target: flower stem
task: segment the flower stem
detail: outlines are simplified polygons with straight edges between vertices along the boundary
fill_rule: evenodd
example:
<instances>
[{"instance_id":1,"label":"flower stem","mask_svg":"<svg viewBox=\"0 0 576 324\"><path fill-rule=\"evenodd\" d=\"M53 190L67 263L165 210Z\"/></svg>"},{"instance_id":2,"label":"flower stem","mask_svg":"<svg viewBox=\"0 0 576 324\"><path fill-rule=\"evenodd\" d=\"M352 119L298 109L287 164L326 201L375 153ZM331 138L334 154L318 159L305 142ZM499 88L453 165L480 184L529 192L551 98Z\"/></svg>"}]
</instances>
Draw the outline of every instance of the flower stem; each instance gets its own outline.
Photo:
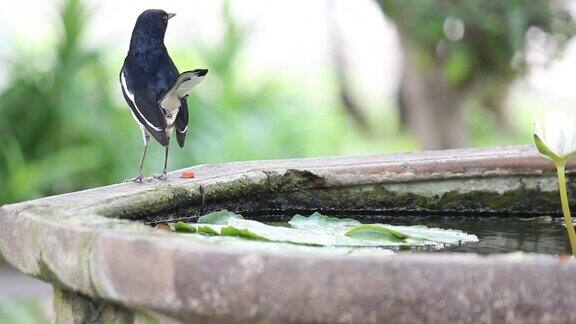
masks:
<instances>
[{"instance_id":1,"label":"flower stem","mask_svg":"<svg viewBox=\"0 0 576 324\"><path fill-rule=\"evenodd\" d=\"M565 162L556 163L560 195L561 202L563 214L566 225L571 248L573 255L576 255L576 234L573 223L569 206L567 192L565 172Z\"/></svg>"}]
</instances>

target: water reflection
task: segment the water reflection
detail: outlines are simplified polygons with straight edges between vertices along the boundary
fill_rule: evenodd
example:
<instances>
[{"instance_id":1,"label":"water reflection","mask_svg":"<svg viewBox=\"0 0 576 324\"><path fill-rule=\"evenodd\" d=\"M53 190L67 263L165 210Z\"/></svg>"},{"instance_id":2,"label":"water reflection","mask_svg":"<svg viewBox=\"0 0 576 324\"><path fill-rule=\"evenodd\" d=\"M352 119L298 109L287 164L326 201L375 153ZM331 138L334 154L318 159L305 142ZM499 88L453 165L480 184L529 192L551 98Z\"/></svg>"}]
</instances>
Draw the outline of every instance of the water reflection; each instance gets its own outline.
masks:
<instances>
[{"instance_id":1,"label":"water reflection","mask_svg":"<svg viewBox=\"0 0 576 324\"><path fill-rule=\"evenodd\" d=\"M479 242L445 248L440 251L488 253L505 253L518 251L551 254L570 254L569 242L567 237L566 230L561 219L546 216L531 218L509 217L448 217L430 216L428 217L415 217L389 218L380 220L389 224L408 225L415 225L419 224L428 226L461 230L478 236Z\"/></svg>"}]
</instances>

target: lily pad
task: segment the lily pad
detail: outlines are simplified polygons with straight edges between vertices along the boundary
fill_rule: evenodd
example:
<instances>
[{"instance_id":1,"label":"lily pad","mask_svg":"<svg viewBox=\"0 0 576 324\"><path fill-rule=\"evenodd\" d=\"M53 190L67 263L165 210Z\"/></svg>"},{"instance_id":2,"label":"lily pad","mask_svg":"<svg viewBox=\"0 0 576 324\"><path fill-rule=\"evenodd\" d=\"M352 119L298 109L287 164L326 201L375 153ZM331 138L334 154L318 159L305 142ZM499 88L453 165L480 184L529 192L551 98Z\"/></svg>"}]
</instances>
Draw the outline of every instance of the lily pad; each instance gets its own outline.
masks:
<instances>
[{"instance_id":1,"label":"lily pad","mask_svg":"<svg viewBox=\"0 0 576 324\"><path fill-rule=\"evenodd\" d=\"M402 242L411 237L406 234L392 229L385 226L381 224L364 224L362 225L354 226L347 231L345 235L353 238L364 239L384 239L392 241Z\"/></svg>"},{"instance_id":2,"label":"lily pad","mask_svg":"<svg viewBox=\"0 0 576 324\"><path fill-rule=\"evenodd\" d=\"M397 226L378 224L364 224L352 219L330 217L316 213L308 217L297 215L288 222L291 227L282 227L269 225L253 220L246 220L242 216L225 211L208 214L200 218L198 223L185 223L181 222L171 225L175 231L217 236L237 237L252 240L287 243L314 246L345 247L353 247L357 248L368 247L428 246L443 246L447 244L455 244L477 241L477 237L460 231L429 228L422 226Z\"/></svg>"},{"instance_id":3,"label":"lily pad","mask_svg":"<svg viewBox=\"0 0 576 324\"><path fill-rule=\"evenodd\" d=\"M249 251L260 250L269 251L294 252L312 252L333 255L381 255L396 255L392 249L386 249L378 247L333 247L306 245L280 242L274 242L241 238L228 236L198 235L190 235L190 238L204 243L215 244L222 246L228 246L240 249L244 249Z\"/></svg>"},{"instance_id":4,"label":"lily pad","mask_svg":"<svg viewBox=\"0 0 576 324\"><path fill-rule=\"evenodd\" d=\"M353 219L347 218L339 218L326 216L316 212L311 215L307 217L298 214L294 216L288 223L294 228L307 229L322 229L327 227L334 228L338 228L361 225L359 221Z\"/></svg>"},{"instance_id":5,"label":"lily pad","mask_svg":"<svg viewBox=\"0 0 576 324\"><path fill-rule=\"evenodd\" d=\"M241 215L233 213L227 210L220 210L222 211L218 211L210 213L206 215L201 216L198 220L197 223L204 224L226 224L232 219L245 219Z\"/></svg>"}]
</instances>

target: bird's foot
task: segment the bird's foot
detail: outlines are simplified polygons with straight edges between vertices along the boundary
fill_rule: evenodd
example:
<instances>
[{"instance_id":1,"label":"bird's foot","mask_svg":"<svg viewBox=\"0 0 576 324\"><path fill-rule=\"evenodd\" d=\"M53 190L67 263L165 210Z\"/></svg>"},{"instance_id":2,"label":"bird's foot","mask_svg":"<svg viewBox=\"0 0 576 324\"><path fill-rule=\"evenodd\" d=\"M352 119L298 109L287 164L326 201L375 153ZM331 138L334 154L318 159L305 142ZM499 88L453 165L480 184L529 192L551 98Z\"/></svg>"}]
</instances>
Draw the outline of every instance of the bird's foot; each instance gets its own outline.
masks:
<instances>
[{"instance_id":1,"label":"bird's foot","mask_svg":"<svg viewBox=\"0 0 576 324\"><path fill-rule=\"evenodd\" d=\"M167 174L168 173L164 172L160 174L155 174L151 175L152 180L153 179L156 179L162 181L166 181L167 179Z\"/></svg>"},{"instance_id":2,"label":"bird's foot","mask_svg":"<svg viewBox=\"0 0 576 324\"><path fill-rule=\"evenodd\" d=\"M143 174L141 173L139 173L136 177L128 179L123 180L124 183L135 182L142 182L143 178Z\"/></svg>"}]
</instances>

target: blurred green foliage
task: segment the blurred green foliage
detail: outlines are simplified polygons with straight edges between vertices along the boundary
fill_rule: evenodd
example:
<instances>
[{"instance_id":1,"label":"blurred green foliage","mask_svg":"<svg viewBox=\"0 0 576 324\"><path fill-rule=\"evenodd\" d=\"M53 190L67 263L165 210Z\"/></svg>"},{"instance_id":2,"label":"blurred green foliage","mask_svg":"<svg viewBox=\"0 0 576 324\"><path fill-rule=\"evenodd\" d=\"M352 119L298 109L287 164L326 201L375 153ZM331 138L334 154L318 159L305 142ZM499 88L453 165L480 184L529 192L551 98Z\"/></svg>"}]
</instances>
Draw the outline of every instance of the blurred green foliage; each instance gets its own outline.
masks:
<instances>
[{"instance_id":1,"label":"blurred green foliage","mask_svg":"<svg viewBox=\"0 0 576 324\"><path fill-rule=\"evenodd\" d=\"M11 300L7 299L5 300L0 300L0 323L11 324L39 324L50 323L42 309L41 301L34 299L23 299Z\"/></svg>"},{"instance_id":2,"label":"blurred green foliage","mask_svg":"<svg viewBox=\"0 0 576 324\"><path fill-rule=\"evenodd\" d=\"M106 183L114 178L114 166L121 157L120 151L115 149L115 135L120 135L123 116L112 105L107 87L109 80L97 51L87 49L81 44L84 34L86 14L84 8L78 0L66 1L60 15L60 34L53 53L41 53L38 58L25 55L15 57L11 63L11 80L7 88L0 96L0 202L14 201L37 196L79 188L88 183Z\"/></svg>"},{"instance_id":3,"label":"blurred green foliage","mask_svg":"<svg viewBox=\"0 0 576 324\"><path fill-rule=\"evenodd\" d=\"M0 94L0 204L18 201L117 182L134 175L142 146L140 132L120 94L118 74L123 59L104 46L92 49L84 42L90 17L82 0L64 0L60 8L57 42L45 50L19 49L18 55L3 63L10 66L8 86ZM175 148L170 151L169 168L173 170L196 164L238 160L314 156L380 151L382 146L395 151L414 147L414 142L405 134L399 136L384 125L396 121L392 111L383 114L379 106L379 116L373 120L380 132L369 139L353 127L344 110L339 108L335 98L320 104L295 82L287 81L275 75L263 75L244 66L240 63L244 46L250 34L250 28L237 23L232 16L230 3L226 1L221 14L222 37L212 46L195 43L194 48L166 44L175 62L181 70L205 66L210 71L207 78L189 97L190 119L187 143L184 149ZM155 142L149 150L145 168L148 173L161 169L163 150ZM328 79L326 93L333 93Z\"/></svg>"},{"instance_id":4,"label":"blurred green foliage","mask_svg":"<svg viewBox=\"0 0 576 324\"><path fill-rule=\"evenodd\" d=\"M497 79L507 82L526 70L526 44L529 39L541 42L548 52L548 57L553 58L560 54L565 44L576 32L576 26L564 0L488 0L484 1L470 0L377 0L384 14L392 19L398 28L402 38L416 48L419 52L423 68L430 64L443 64L445 78L455 86L463 87L480 82L488 82Z\"/></svg>"}]
</instances>

